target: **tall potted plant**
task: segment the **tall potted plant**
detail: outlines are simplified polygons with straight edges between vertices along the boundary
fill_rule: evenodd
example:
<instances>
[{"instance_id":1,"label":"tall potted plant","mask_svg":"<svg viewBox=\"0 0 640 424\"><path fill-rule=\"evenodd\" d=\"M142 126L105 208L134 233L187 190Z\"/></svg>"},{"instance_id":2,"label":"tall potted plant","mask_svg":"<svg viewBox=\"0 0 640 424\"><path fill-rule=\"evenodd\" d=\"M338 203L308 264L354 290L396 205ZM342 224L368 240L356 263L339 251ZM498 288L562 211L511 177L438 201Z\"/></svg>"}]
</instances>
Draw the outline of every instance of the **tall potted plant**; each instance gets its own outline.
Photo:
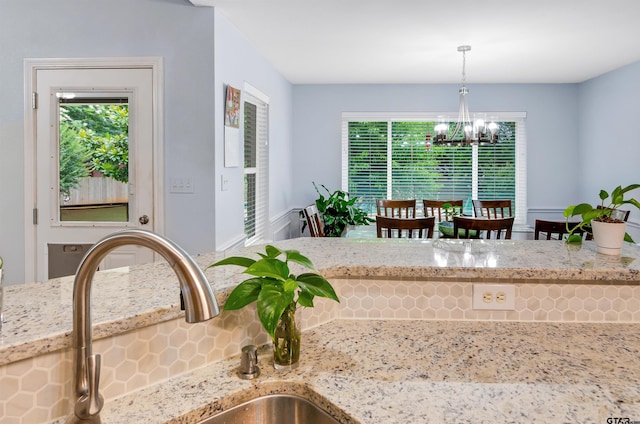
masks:
<instances>
[{"instance_id":1,"label":"tall potted plant","mask_svg":"<svg viewBox=\"0 0 640 424\"><path fill-rule=\"evenodd\" d=\"M340 302L331 284L321 275L316 272L303 273L296 276L290 273L289 262L296 263L315 272L315 267L309 259L295 250L283 250L271 245L267 245L264 253L258 253L260 259L236 256L226 258L209 266L236 265L246 268L243 272L251 277L241 283L233 290L225 304L224 310L237 310L256 301L258 316L263 326L273 341L274 368L294 368L298 363L300 351L300 330L296 320L296 313L298 306L313 307L314 296L324 297ZM284 255L284 260L279 259L279 255Z\"/></svg>"},{"instance_id":2,"label":"tall potted plant","mask_svg":"<svg viewBox=\"0 0 640 424\"><path fill-rule=\"evenodd\" d=\"M640 202L634 198L625 199L625 193L640 188L640 184L631 184L625 187L618 186L610 194L604 190L600 190L599 196L601 200L601 204L595 207L587 203L583 203L567 207L564 212L567 224L568 235L567 243L582 243L582 236L576 233L578 229L592 233L599 253L611 255L619 255L623 241L634 242L630 235L626 231L626 223L623 218L625 213L618 208L627 204L635 206L640 210ZM579 224L571 228L569 224L570 219L579 215L581 219Z\"/></svg>"},{"instance_id":3,"label":"tall potted plant","mask_svg":"<svg viewBox=\"0 0 640 424\"><path fill-rule=\"evenodd\" d=\"M370 222L376 222L364 210L357 206L358 197L351 197L348 192L337 190L331 192L323 185L320 186L328 193L327 197L321 193L315 183L313 184L319 196L315 203L324 223L324 232L326 237L341 237L344 232L349 225L369 225Z\"/></svg>"}]
</instances>

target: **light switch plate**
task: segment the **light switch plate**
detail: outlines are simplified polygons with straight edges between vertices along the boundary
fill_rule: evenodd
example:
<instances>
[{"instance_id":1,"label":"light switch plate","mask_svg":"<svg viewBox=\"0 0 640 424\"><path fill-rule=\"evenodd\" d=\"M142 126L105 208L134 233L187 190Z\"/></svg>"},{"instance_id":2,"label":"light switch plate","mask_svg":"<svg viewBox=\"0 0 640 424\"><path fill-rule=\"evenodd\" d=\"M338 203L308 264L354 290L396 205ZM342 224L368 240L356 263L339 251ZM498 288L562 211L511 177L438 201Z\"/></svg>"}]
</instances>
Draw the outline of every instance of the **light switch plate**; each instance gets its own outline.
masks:
<instances>
[{"instance_id":1,"label":"light switch plate","mask_svg":"<svg viewBox=\"0 0 640 424\"><path fill-rule=\"evenodd\" d=\"M175 193L194 193L194 185L192 177L178 177L176 178L172 178L170 182L170 192Z\"/></svg>"}]
</instances>

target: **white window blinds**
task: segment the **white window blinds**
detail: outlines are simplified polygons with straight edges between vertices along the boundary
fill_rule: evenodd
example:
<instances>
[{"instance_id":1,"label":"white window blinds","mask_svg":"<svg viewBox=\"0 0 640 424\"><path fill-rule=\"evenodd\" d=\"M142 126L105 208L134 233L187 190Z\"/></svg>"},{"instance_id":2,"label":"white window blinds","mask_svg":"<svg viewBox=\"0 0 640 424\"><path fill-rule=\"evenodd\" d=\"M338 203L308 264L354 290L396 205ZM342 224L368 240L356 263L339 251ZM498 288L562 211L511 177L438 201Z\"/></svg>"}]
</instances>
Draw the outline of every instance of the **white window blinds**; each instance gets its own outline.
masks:
<instances>
[{"instance_id":1,"label":"white window blinds","mask_svg":"<svg viewBox=\"0 0 640 424\"><path fill-rule=\"evenodd\" d=\"M343 180L342 189L360 198L361 206L371 213L375 213L375 199L417 199L420 206L422 199L443 200L465 200L465 213L472 215L471 199L510 199L515 206L516 222L524 222L526 218L526 138L524 114L500 114L500 140L496 145L464 147L429 145L425 140L425 134L434 134L433 127L437 122L437 116L384 114L352 114L344 113L342 125L343 159Z\"/></svg>"},{"instance_id":2,"label":"white window blinds","mask_svg":"<svg viewBox=\"0 0 640 424\"><path fill-rule=\"evenodd\" d=\"M244 225L247 245L266 241L268 234L268 134L268 99L263 98L257 90L248 89L245 85L244 102L244 203Z\"/></svg>"}]
</instances>

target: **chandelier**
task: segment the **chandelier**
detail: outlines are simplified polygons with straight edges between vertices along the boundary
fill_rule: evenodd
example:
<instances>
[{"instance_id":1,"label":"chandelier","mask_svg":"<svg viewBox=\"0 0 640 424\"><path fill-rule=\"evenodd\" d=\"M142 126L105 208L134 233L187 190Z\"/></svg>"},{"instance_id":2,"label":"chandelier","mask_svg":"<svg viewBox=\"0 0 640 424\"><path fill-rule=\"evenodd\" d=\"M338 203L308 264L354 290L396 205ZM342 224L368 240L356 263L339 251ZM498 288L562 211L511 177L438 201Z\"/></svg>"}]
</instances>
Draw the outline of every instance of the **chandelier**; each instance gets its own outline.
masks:
<instances>
[{"instance_id":1,"label":"chandelier","mask_svg":"<svg viewBox=\"0 0 640 424\"><path fill-rule=\"evenodd\" d=\"M463 54L462 71L462 86L459 90L459 107L458 118L452 133L449 130L450 126L446 116L438 116L438 123L434 126L435 136L433 142L436 145L461 146L492 144L497 143L499 125L492 120L488 122L486 114L482 113L475 113L472 121L469 111L467 96L469 92L466 86L466 52L471 51L471 46L467 45L462 45L456 49ZM427 142L431 142L431 135L426 135Z\"/></svg>"}]
</instances>

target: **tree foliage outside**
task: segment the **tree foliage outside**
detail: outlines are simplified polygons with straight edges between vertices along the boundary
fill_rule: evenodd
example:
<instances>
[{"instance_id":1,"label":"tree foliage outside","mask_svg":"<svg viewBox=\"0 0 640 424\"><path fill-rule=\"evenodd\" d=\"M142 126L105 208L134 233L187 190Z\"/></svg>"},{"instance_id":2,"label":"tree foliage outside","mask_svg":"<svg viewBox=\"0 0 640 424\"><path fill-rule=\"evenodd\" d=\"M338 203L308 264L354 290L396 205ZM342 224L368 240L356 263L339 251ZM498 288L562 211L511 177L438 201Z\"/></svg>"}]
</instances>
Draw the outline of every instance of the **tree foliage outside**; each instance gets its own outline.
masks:
<instances>
[{"instance_id":1,"label":"tree foliage outside","mask_svg":"<svg viewBox=\"0 0 640 424\"><path fill-rule=\"evenodd\" d=\"M60 127L60 192L63 196L68 197L72 188L77 188L80 178L87 177L89 173L85 165L89 155L84 145L81 143L76 131L70 127L68 122L61 122Z\"/></svg>"},{"instance_id":2,"label":"tree foliage outside","mask_svg":"<svg viewBox=\"0 0 640 424\"><path fill-rule=\"evenodd\" d=\"M128 183L128 161L129 157L128 138L128 104L61 104L60 109L60 192L65 195L69 195L69 191L78 185L80 178L84 177L95 171L123 183Z\"/></svg>"}]
</instances>

